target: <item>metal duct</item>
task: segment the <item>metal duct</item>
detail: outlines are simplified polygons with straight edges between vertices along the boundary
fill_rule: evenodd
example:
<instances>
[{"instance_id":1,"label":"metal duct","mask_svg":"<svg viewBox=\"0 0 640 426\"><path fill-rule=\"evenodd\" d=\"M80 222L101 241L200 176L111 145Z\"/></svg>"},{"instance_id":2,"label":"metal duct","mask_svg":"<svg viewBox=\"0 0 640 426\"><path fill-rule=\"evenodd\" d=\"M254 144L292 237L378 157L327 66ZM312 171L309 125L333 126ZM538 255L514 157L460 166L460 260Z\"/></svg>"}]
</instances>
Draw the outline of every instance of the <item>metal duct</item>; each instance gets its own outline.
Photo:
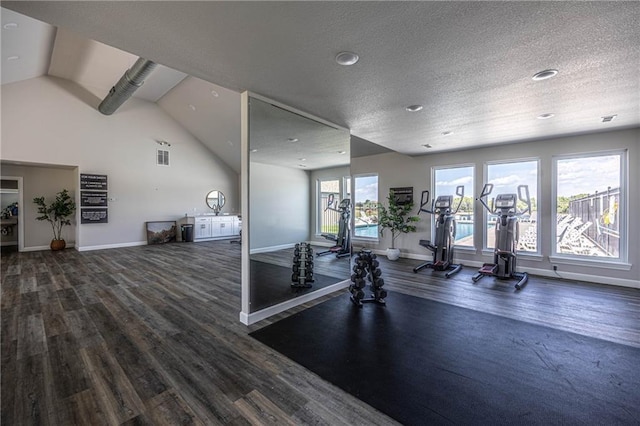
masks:
<instances>
[{"instance_id":1,"label":"metal duct","mask_svg":"<svg viewBox=\"0 0 640 426\"><path fill-rule=\"evenodd\" d=\"M143 84L146 77L153 71L157 64L149 60L139 57L132 67L126 71L116 84L111 89L107 95L100 104L98 108L100 112L106 115L111 115Z\"/></svg>"}]
</instances>

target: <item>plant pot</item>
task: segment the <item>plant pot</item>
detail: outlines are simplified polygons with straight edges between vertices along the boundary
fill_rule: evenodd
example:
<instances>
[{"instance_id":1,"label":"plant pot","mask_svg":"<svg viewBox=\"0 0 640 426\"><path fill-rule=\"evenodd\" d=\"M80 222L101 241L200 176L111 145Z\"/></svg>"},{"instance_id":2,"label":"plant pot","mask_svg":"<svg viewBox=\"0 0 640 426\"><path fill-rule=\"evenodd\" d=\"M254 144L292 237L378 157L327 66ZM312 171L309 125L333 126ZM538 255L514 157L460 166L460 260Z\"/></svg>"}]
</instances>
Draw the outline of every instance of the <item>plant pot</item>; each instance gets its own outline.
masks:
<instances>
[{"instance_id":1,"label":"plant pot","mask_svg":"<svg viewBox=\"0 0 640 426\"><path fill-rule=\"evenodd\" d=\"M394 261L400 258L400 249L396 248L388 248L386 252L386 255L388 259Z\"/></svg>"},{"instance_id":2,"label":"plant pot","mask_svg":"<svg viewBox=\"0 0 640 426\"><path fill-rule=\"evenodd\" d=\"M52 251L56 251L65 249L66 245L66 243L64 239L59 240L53 239L51 242L50 247Z\"/></svg>"}]
</instances>

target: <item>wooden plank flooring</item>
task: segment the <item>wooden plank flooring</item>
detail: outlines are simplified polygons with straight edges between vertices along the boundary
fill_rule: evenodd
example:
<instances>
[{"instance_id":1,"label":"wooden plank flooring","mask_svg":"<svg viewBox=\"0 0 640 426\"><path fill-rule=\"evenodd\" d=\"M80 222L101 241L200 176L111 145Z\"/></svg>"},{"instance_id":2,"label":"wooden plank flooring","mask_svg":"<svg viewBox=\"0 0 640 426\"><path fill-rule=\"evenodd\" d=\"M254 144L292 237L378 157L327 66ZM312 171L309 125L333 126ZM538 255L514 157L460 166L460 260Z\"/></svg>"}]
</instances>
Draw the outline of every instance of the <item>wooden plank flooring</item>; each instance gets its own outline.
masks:
<instances>
[{"instance_id":1,"label":"wooden plank flooring","mask_svg":"<svg viewBox=\"0 0 640 426\"><path fill-rule=\"evenodd\" d=\"M226 241L137 247L81 253L70 249L62 252L3 253L1 268L1 425L41 424L45 425L188 424L395 424L392 420L248 336L248 332L331 297L343 297L349 304L346 292L331 295L247 328L238 322L240 302L240 246ZM640 290L533 277L523 291L514 293L512 283L485 278L476 284L471 284L472 267L447 280L428 270L415 274L411 270L419 261L403 259L392 263L381 257L381 266L389 294L388 305L392 305L395 291L640 347Z\"/></svg>"}]
</instances>

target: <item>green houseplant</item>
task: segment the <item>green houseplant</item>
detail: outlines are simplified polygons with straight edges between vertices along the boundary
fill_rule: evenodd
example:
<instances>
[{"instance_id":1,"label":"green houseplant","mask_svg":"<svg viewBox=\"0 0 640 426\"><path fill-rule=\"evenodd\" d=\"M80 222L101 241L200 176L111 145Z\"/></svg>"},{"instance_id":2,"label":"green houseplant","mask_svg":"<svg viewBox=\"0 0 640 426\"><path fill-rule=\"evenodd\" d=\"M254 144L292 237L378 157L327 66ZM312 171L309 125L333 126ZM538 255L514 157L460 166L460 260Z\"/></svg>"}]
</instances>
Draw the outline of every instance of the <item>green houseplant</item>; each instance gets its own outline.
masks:
<instances>
[{"instance_id":1,"label":"green houseplant","mask_svg":"<svg viewBox=\"0 0 640 426\"><path fill-rule=\"evenodd\" d=\"M71 216L76 212L76 206L75 202L71 197L66 189L64 189L56 194L55 200L51 204L47 205L44 197L37 197L32 200L38 207L37 211L39 215L36 220L46 220L51 224L53 232L53 239L50 246L52 250L60 250L66 248L66 243L62 236L62 230L65 225L71 225Z\"/></svg>"},{"instance_id":2,"label":"green houseplant","mask_svg":"<svg viewBox=\"0 0 640 426\"><path fill-rule=\"evenodd\" d=\"M390 192L387 198L388 208L381 204L378 207L378 223L380 235L384 237L384 230L387 229L391 232L391 245L387 252L387 257L391 260L398 260L401 251L395 247L395 241L398 236L403 233L415 232L418 228L414 224L421 219L417 216L409 216L413 207L413 202L401 204L398 204L394 195Z\"/></svg>"}]
</instances>

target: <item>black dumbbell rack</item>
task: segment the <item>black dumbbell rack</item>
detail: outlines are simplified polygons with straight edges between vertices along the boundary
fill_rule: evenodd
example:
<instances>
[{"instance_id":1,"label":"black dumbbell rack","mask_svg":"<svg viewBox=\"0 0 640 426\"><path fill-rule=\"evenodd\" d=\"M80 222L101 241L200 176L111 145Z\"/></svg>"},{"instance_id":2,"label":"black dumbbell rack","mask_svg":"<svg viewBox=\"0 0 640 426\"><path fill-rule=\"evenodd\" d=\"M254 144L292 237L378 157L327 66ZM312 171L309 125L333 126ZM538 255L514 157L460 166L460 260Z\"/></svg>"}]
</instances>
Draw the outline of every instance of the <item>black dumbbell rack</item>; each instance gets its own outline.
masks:
<instances>
[{"instance_id":1,"label":"black dumbbell rack","mask_svg":"<svg viewBox=\"0 0 640 426\"><path fill-rule=\"evenodd\" d=\"M387 297L387 292L383 289L384 281L381 277L382 274L376 254L372 254L371 250L363 249L353 259L354 266L351 278L352 284L348 287L351 294L350 298L353 303L360 307L365 303L373 302L382 305L386 304L385 298ZM370 283L372 293L370 298L365 298L365 293L364 289L366 285L367 277Z\"/></svg>"},{"instance_id":2,"label":"black dumbbell rack","mask_svg":"<svg viewBox=\"0 0 640 426\"><path fill-rule=\"evenodd\" d=\"M308 288L312 287L313 277L313 249L309 244L302 242L295 245L294 252L292 270L292 280L291 287L295 289L302 288Z\"/></svg>"}]
</instances>

